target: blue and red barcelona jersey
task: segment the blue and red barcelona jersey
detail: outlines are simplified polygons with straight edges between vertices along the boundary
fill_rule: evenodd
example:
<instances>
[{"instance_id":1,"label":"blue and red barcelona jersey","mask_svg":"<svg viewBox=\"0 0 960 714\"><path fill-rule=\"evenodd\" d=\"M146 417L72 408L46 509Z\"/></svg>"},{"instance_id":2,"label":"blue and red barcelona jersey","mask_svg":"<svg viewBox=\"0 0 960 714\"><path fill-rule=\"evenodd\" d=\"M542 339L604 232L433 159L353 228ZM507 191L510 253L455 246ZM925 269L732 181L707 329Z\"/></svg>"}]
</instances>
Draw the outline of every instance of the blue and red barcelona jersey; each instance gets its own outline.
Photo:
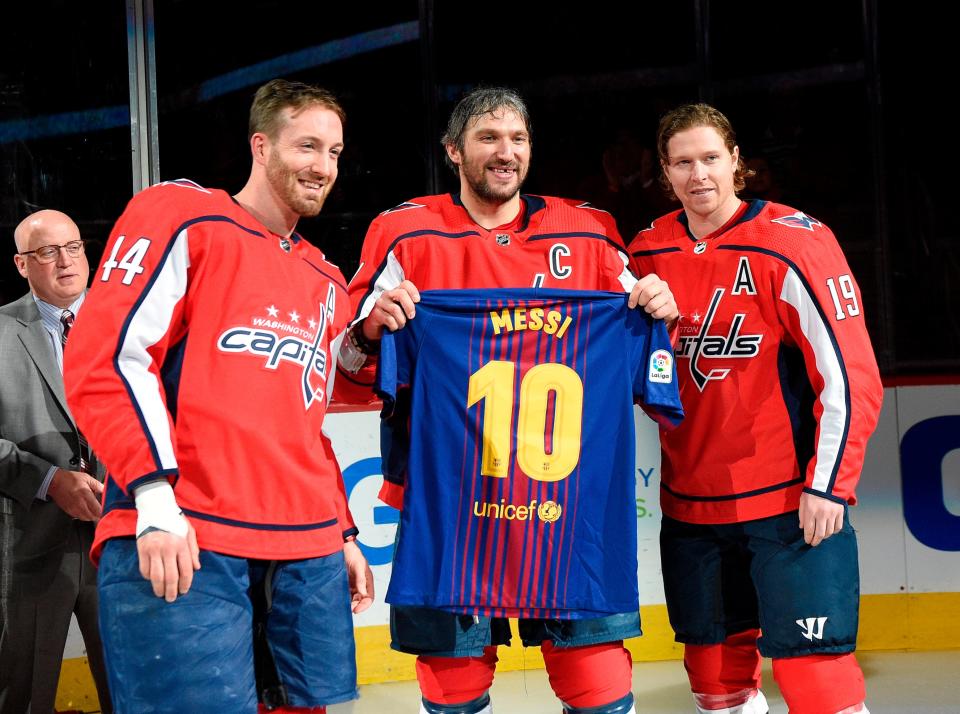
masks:
<instances>
[{"instance_id":1,"label":"blue and red barcelona jersey","mask_svg":"<svg viewBox=\"0 0 960 714\"><path fill-rule=\"evenodd\" d=\"M403 330L383 336L377 380L388 412L399 391L410 388L410 450L395 562L386 600L394 605L425 606L458 613L572 619L591 618L638 609L636 541L634 401L667 428L682 420L669 337L662 321L653 321L641 310L628 310L625 294L547 289L423 291L416 316Z\"/></svg>"}]
</instances>

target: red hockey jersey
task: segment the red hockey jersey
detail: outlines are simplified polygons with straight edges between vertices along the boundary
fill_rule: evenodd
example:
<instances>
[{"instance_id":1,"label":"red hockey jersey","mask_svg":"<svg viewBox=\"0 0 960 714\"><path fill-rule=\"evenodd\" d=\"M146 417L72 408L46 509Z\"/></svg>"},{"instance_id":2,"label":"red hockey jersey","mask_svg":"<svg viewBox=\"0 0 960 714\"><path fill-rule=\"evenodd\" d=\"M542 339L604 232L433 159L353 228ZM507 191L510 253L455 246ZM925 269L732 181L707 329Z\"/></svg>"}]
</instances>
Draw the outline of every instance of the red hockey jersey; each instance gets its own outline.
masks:
<instances>
[{"instance_id":1,"label":"red hockey jersey","mask_svg":"<svg viewBox=\"0 0 960 714\"><path fill-rule=\"evenodd\" d=\"M444 194L417 198L381 213L370 225L363 244L360 268L348 286L355 320L364 319L381 293L409 280L420 289L543 287L584 290L629 291L636 281L628 267L629 259L611 214L584 203L560 198L522 195L522 211L516 222L488 231L474 222L456 195ZM371 401L376 362L372 359L360 373L352 374L340 369L336 398L355 403Z\"/></svg>"},{"instance_id":2,"label":"red hockey jersey","mask_svg":"<svg viewBox=\"0 0 960 714\"><path fill-rule=\"evenodd\" d=\"M271 233L223 191L207 189L181 180L152 187L134 197L115 226L82 312L69 338L64 373L68 401L77 423L108 470L102 515L93 549L95 559L105 539L135 534L134 487L164 477L173 484L176 500L195 528L200 548L236 556L269 559L291 559L324 555L341 549L344 535L354 531L333 451L321 431L341 337L350 318L345 279L320 251L295 234L290 239Z\"/></svg>"},{"instance_id":3,"label":"red hockey jersey","mask_svg":"<svg viewBox=\"0 0 960 714\"><path fill-rule=\"evenodd\" d=\"M681 398L687 419L676 429L660 433L663 451L661 503L665 515L690 523L724 523L750 520L797 510L802 491L852 505L868 438L876 426L882 399L882 384L864 321L860 291L832 232L817 220L784 205L748 201L724 227L699 241L691 235L683 211L668 214L637 235L629 250L639 272L655 272L670 284L681 313L676 354Z\"/></svg>"},{"instance_id":4,"label":"red hockey jersey","mask_svg":"<svg viewBox=\"0 0 960 714\"><path fill-rule=\"evenodd\" d=\"M362 250L360 268L348 287L356 321L366 316L381 293L409 280L421 290L436 289L542 287L578 290L629 291L637 280L628 268L629 259L611 214L579 201L522 194L522 211L516 222L488 231L475 223L456 195L444 194L413 199L379 215L369 226ZM372 358L356 375L340 369L336 398L361 404L372 400L376 364ZM398 508L403 495L386 481L380 498Z\"/></svg>"}]
</instances>

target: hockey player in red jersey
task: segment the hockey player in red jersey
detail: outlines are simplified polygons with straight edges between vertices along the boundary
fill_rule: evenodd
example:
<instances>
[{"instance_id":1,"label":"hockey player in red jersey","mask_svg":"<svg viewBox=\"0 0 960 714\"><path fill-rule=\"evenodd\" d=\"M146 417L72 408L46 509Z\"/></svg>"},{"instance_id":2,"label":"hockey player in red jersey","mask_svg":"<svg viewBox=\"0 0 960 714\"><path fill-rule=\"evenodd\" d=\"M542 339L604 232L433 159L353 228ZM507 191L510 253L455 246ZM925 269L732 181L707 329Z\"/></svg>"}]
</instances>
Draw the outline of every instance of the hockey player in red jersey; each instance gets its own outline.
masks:
<instances>
[{"instance_id":1,"label":"hockey player in red jersey","mask_svg":"<svg viewBox=\"0 0 960 714\"><path fill-rule=\"evenodd\" d=\"M379 341L384 329L397 330L414 318L420 289L542 287L630 292L629 307L641 306L654 318L676 319L676 305L668 286L654 274L637 281L627 267L628 259L611 215L576 201L520 194L531 156L531 127L525 103L515 92L497 88L480 88L465 96L453 111L443 139L448 162L460 179L460 193L416 198L381 214L370 226L362 250L360 269L349 286L356 320L341 350L341 368L337 383L339 398L361 402L371 400ZM509 625L504 618L462 615L424 607L397 606L391 612L392 647L418 656L417 672L422 694L421 713L456 712L471 714L490 711L488 690L494 675L497 645L510 643ZM568 712L590 711L595 714L624 714L634 711L631 689L631 659L621 640L640 635L638 611L572 620L521 619L519 629L524 645L541 646L552 687ZM384 452L384 501L400 508L403 500L403 463L395 464L396 454ZM401 533L399 537L421 537L416 533Z\"/></svg>"},{"instance_id":2,"label":"hockey player in red jersey","mask_svg":"<svg viewBox=\"0 0 960 714\"><path fill-rule=\"evenodd\" d=\"M258 89L250 112L251 175L235 197L182 180L157 184L134 197L114 228L82 315L70 336L65 363L66 393L77 423L108 468L103 513L92 552L99 561L100 621L115 710L135 712L257 711L259 702L288 711L354 699L357 691L351 612L366 609L373 599L371 572L357 545L338 466L321 427L332 387L337 351L350 316L346 284L338 268L294 231L299 217L317 215L335 180L343 141L343 110L331 93L310 85L274 80Z\"/></svg>"},{"instance_id":3,"label":"hockey player in red jersey","mask_svg":"<svg viewBox=\"0 0 960 714\"><path fill-rule=\"evenodd\" d=\"M866 713L863 676L854 656L860 595L856 538L848 519L867 441L877 423L883 391L863 315L860 291L832 232L817 219L783 205L737 198L746 171L729 120L713 107L699 103L678 108L661 119L657 142L665 185L684 206L640 232L629 248L638 271L656 271L676 289L681 313L676 357L685 421L676 431L662 432L661 549L668 612L679 641L685 643L685 664L699 712L764 713L768 708L759 687L760 655L772 657L774 675L792 714Z\"/></svg>"}]
</instances>

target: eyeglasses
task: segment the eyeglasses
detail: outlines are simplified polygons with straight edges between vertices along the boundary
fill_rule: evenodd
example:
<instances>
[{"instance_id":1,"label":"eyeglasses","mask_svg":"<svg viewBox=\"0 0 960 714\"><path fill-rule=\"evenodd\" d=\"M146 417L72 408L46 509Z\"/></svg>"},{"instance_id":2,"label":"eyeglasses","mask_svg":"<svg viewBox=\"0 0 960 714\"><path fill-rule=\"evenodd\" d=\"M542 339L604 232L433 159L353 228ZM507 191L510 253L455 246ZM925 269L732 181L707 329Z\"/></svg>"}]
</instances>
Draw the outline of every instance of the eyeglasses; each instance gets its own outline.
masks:
<instances>
[{"instance_id":1,"label":"eyeglasses","mask_svg":"<svg viewBox=\"0 0 960 714\"><path fill-rule=\"evenodd\" d=\"M24 256L32 254L37 262L41 264L50 264L58 259L60 250L64 250L70 258L76 258L84 253L84 240L75 240L62 245L46 245L34 250L18 253L18 255Z\"/></svg>"}]
</instances>

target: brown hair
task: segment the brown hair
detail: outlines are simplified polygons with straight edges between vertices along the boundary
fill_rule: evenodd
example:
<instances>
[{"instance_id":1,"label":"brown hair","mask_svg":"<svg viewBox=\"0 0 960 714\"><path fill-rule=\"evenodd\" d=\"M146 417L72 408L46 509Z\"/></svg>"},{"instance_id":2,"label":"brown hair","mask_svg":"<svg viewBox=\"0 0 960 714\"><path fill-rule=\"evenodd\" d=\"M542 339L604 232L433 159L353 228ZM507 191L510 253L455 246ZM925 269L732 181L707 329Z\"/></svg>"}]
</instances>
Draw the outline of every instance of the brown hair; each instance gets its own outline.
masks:
<instances>
[{"instance_id":1,"label":"brown hair","mask_svg":"<svg viewBox=\"0 0 960 714\"><path fill-rule=\"evenodd\" d=\"M731 155L736 145L736 137L732 125L725 115L715 108L705 103L685 104L669 112L660 119L657 135L657 150L661 168L659 180L662 186L671 198L676 198L663 166L669 165L668 144L671 138L680 132L699 127L715 128ZM737 193L745 187L745 179L755 174L754 170L747 168L742 154L739 158L734 175L734 189Z\"/></svg>"},{"instance_id":2,"label":"brown hair","mask_svg":"<svg viewBox=\"0 0 960 714\"><path fill-rule=\"evenodd\" d=\"M471 121L487 114L495 114L503 110L515 112L524 123L528 135L532 143L532 126L529 112L523 99L515 90L502 87L477 87L460 100L450 115L446 129L441 139L441 144L454 146L460 152L464 151L466 130ZM455 174L459 174L458 168L445 152L444 157L448 166L453 170Z\"/></svg>"},{"instance_id":3,"label":"brown hair","mask_svg":"<svg viewBox=\"0 0 960 714\"><path fill-rule=\"evenodd\" d=\"M250 110L248 132L248 139L256 133L264 133L272 139L276 137L281 124L283 110L289 107L296 112L310 106L319 106L336 113L343 125L346 121L346 116L342 107L332 93L320 87L300 82L293 82L282 79L274 79L261 86L256 93Z\"/></svg>"}]
</instances>

